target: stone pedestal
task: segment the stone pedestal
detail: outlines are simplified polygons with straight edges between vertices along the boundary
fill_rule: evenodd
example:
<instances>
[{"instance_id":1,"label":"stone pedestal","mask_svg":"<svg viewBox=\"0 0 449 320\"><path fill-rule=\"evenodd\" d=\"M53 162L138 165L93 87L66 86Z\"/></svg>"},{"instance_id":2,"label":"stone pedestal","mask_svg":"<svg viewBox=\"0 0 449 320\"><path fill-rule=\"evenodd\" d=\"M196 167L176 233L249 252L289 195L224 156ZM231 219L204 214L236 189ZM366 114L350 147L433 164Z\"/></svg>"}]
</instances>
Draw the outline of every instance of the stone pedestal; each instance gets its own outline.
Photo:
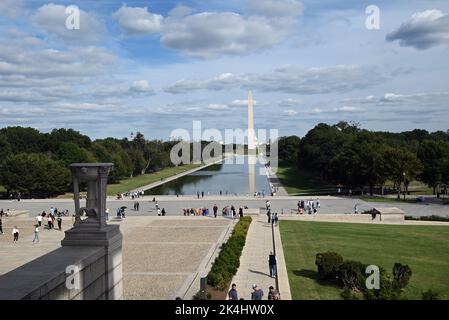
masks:
<instances>
[{"instance_id":1,"label":"stone pedestal","mask_svg":"<svg viewBox=\"0 0 449 320\"><path fill-rule=\"evenodd\" d=\"M104 299L108 300L113 299L121 299L123 290L122 285L122 236L118 225L107 225L105 213L106 209L106 195L107 177L112 167L112 163L80 163L70 165L73 179L75 208L75 224L73 228L65 232L65 238L61 241L62 246L87 247L101 247L104 251L105 270L104 277ZM87 183L87 195L85 208L80 206L79 191L79 185L82 181Z\"/></svg>"}]
</instances>

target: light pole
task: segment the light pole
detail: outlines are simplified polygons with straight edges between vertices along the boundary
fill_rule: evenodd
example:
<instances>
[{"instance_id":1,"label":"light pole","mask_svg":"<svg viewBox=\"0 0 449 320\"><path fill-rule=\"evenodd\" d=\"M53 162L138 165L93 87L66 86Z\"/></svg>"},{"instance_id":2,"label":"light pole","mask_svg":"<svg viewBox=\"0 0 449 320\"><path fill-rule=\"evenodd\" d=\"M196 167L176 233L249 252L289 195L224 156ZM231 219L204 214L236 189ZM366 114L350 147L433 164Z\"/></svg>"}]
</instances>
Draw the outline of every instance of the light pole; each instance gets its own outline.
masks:
<instances>
[{"instance_id":1,"label":"light pole","mask_svg":"<svg viewBox=\"0 0 449 320\"><path fill-rule=\"evenodd\" d=\"M406 194L405 187L406 184L405 179L406 174L404 171L403 174L403 182L404 186L403 195L405 201L405 195L406 197L405 192Z\"/></svg>"}]
</instances>

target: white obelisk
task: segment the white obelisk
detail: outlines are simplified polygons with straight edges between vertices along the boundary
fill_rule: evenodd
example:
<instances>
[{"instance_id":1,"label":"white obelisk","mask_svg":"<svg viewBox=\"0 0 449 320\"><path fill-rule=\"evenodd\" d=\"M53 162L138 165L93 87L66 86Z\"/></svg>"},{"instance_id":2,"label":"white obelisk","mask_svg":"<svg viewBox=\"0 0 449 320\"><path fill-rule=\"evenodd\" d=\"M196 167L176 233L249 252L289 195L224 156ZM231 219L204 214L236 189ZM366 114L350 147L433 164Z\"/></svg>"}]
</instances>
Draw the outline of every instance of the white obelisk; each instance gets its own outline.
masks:
<instances>
[{"instance_id":1,"label":"white obelisk","mask_svg":"<svg viewBox=\"0 0 449 320\"><path fill-rule=\"evenodd\" d=\"M254 124L253 101L252 93L253 92L249 91L248 96L248 160L249 172L248 170L249 178L249 189L250 195L253 195L255 191L255 170L256 154L255 135Z\"/></svg>"},{"instance_id":2,"label":"white obelisk","mask_svg":"<svg viewBox=\"0 0 449 320\"><path fill-rule=\"evenodd\" d=\"M252 93L253 92L249 91L248 96L248 150L254 150L256 146L255 145L255 138L254 123L253 98Z\"/></svg>"}]
</instances>

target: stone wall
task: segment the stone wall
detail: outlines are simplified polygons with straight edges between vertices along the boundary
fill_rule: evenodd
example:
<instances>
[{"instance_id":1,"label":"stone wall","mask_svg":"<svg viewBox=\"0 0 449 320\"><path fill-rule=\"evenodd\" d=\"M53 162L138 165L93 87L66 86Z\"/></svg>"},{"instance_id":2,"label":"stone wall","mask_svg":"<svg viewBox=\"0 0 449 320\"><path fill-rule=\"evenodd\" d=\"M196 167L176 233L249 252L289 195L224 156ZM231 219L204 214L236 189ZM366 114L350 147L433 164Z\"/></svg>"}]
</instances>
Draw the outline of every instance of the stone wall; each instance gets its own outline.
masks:
<instances>
[{"instance_id":1,"label":"stone wall","mask_svg":"<svg viewBox=\"0 0 449 320\"><path fill-rule=\"evenodd\" d=\"M108 254L105 247L86 247L69 246L59 248L28 263L0 277L0 300L19 300L23 299L38 300L71 300L121 299L123 290L122 277L122 267L121 246ZM65 273L68 266L78 270L79 288L73 288L67 279L76 278L75 274Z\"/></svg>"}]
</instances>

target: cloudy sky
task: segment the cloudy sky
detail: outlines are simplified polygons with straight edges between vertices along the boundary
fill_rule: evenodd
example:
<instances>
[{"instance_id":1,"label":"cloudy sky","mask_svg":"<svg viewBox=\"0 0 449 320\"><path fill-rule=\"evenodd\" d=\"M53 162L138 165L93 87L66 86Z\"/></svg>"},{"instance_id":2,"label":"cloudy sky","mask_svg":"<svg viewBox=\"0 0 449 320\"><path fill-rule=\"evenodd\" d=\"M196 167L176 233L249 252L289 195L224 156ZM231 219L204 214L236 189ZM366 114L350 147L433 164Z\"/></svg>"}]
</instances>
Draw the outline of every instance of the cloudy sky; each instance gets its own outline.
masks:
<instances>
[{"instance_id":1,"label":"cloudy sky","mask_svg":"<svg viewBox=\"0 0 449 320\"><path fill-rule=\"evenodd\" d=\"M278 128L281 135L303 135L319 122L334 123L342 120L359 122L364 129L398 131L422 128L432 131L449 129L449 1L427 0L366 1L354 0L198 0L184 1L156 0L152 1L92 0L53 1L31 0L0 0L0 127L17 125L34 127L46 132L56 127L74 128L94 138L128 136L132 132L140 131L148 138L168 139L172 130L179 128L192 129L192 120L201 120L203 129L246 128L246 98L248 90L254 90L256 128ZM80 8L80 29L66 29L66 8L71 4ZM366 7L375 4L380 10L379 30L368 29Z\"/></svg>"}]
</instances>

